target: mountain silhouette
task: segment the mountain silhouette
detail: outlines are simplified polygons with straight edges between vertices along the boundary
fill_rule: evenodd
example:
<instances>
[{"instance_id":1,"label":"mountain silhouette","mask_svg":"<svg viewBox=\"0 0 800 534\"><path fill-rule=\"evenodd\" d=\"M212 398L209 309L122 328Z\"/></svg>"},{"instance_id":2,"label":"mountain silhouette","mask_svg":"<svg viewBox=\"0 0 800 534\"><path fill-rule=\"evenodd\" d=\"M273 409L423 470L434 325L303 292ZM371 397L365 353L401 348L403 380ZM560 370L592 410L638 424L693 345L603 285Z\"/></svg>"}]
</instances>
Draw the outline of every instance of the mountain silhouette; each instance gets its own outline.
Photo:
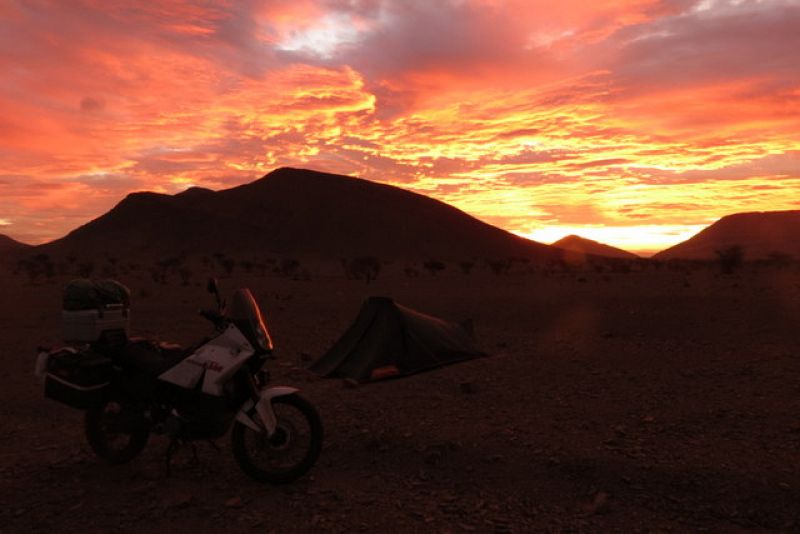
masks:
<instances>
[{"instance_id":1,"label":"mountain silhouette","mask_svg":"<svg viewBox=\"0 0 800 534\"><path fill-rule=\"evenodd\" d=\"M27 244L22 243L0 233L0 253L23 250L32 246Z\"/></svg>"},{"instance_id":2,"label":"mountain silhouette","mask_svg":"<svg viewBox=\"0 0 800 534\"><path fill-rule=\"evenodd\" d=\"M745 260L769 259L778 255L800 258L800 209L791 211L757 212L734 214L722 218L686 241L658 253L653 258L662 260L677 259L710 260L718 258L717 252L734 247L741 247Z\"/></svg>"},{"instance_id":3,"label":"mountain silhouette","mask_svg":"<svg viewBox=\"0 0 800 534\"><path fill-rule=\"evenodd\" d=\"M383 258L417 258L462 259L474 257L521 257L544 261L558 252L546 245L525 239L485 223L445 203L400 188L350 177L292 168L281 168L251 183L216 192L195 187L174 196L149 192L130 194L110 211L58 240L42 246L45 251L66 254L86 255L88 251L125 257L223 253L241 256L266 254L293 255L300 257L338 258L373 255Z\"/></svg>"},{"instance_id":4,"label":"mountain silhouette","mask_svg":"<svg viewBox=\"0 0 800 534\"><path fill-rule=\"evenodd\" d=\"M577 252L583 254L625 259L635 259L639 257L632 253L592 240L575 235L569 235L553 243L552 246L573 252Z\"/></svg>"}]
</instances>

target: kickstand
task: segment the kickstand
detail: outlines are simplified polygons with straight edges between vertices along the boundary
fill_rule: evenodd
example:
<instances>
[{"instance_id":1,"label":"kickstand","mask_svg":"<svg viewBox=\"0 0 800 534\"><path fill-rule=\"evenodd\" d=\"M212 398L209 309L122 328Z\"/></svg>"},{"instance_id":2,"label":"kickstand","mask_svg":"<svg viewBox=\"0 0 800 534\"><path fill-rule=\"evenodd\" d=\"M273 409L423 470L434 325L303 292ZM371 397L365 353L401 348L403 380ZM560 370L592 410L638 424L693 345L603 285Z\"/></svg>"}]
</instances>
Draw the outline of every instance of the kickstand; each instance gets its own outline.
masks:
<instances>
[{"instance_id":1,"label":"kickstand","mask_svg":"<svg viewBox=\"0 0 800 534\"><path fill-rule=\"evenodd\" d=\"M197 449L196 444L192 441L190 442L189 442L192 449L192 461L193 465L199 465L199 459L197 453Z\"/></svg>"},{"instance_id":2,"label":"kickstand","mask_svg":"<svg viewBox=\"0 0 800 534\"><path fill-rule=\"evenodd\" d=\"M168 479L171 475L171 462L172 458L175 453L180 447L181 443L177 438L172 438L165 452L166 476Z\"/></svg>"}]
</instances>

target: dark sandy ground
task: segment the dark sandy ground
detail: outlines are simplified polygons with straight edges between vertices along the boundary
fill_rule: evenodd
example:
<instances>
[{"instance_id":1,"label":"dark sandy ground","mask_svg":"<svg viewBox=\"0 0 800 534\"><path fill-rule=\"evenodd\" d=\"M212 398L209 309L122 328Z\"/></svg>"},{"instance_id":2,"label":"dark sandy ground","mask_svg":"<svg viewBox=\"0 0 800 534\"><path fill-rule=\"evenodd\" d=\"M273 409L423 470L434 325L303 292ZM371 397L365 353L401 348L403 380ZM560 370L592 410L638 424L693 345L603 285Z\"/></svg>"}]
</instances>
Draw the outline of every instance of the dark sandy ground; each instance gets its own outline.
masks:
<instances>
[{"instance_id":1,"label":"dark sandy ground","mask_svg":"<svg viewBox=\"0 0 800 534\"><path fill-rule=\"evenodd\" d=\"M711 269L685 274L674 273L465 275L452 271L413 278L387 274L372 284L340 278L314 278L310 281L235 276L220 281L224 291L248 284L267 313L279 358L272 363L274 382L299 386L321 412L327 435L321 459L308 476L289 486L263 486L249 480L234 464L227 439L220 440L221 452L199 443L199 465L180 455L169 478L163 466L164 438L153 437L144 453L129 465L112 467L95 460L82 435L82 414L44 398L41 384L32 374L35 346L58 337L61 280L32 286L25 278L0 275L0 363L3 369L0 410L0 533L23 532L299 531L440 532L619 531L800 531L800 271L795 267L716 275ZM455 320L473 318L480 343L492 356L404 379L350 388L339 381L314 379L303 370L349 325L365 296L383 294L423 311ZM194 312L210 302L199 282L163 286L133 277L121 277L133 290L133 329L138 333L187 343L204 334L207 325Z\"/></svg>"}]
</instances>

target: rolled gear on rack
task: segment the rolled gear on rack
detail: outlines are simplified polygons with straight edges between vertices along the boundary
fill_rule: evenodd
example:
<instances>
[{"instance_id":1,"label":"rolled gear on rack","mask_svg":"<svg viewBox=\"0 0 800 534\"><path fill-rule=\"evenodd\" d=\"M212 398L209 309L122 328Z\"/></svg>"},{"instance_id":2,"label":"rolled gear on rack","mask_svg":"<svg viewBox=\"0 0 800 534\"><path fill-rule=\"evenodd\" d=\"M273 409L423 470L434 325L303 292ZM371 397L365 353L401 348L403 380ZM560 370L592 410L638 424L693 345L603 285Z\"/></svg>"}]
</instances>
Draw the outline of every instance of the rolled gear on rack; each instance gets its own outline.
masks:
<instances>
[{"instance_id":1,"label":"rolled gear on rack","mask_svg":"<svg viewBox=\"0 0 800 534\"><path fill-rule=\"evenodd\" d=\"M126 286L113 280L103 280L75 279L64 288L62 318L64 340L68 342L87 343L95 343L104 338L114 338L123 342L129 335L130 305L130 291Z\"/></svg>"}]
</instances>

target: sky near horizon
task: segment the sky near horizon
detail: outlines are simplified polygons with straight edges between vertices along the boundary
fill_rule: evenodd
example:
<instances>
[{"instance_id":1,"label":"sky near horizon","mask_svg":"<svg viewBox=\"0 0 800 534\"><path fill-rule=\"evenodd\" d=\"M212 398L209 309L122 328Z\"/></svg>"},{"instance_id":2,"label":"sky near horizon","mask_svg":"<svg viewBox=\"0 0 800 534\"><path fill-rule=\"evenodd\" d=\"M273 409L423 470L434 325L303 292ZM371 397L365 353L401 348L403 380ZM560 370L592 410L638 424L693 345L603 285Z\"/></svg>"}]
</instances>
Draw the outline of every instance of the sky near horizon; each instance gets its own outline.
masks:
<instances>
[{"instance_id":1,"label":"sky near horizon","mask_svg":"<svg viewBox=\"0 0 800 534\"><path fill-rule=\"evenodd\" d=\"M220 190L256 179L279 166L294 166L357 176L436 197L501 228L547 243L572 232L637 252L654 252L683 240L725 214L800 208L800 0L440 0L290 0L196 1L4 0L0 10L0 233L33 244L55 239L109 210L129 192L147 190L175 193L194 185Z\"/></svg>"}]
</instances>

